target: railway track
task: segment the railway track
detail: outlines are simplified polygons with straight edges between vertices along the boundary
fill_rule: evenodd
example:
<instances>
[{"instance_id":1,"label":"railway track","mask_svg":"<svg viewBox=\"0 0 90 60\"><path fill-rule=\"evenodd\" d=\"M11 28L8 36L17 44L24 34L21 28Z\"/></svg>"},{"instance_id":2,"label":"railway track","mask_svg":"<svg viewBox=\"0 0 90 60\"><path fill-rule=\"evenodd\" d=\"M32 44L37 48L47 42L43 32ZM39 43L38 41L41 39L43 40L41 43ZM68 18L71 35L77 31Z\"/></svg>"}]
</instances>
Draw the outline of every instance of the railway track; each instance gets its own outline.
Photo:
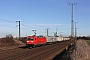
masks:
<instances>
[{"instance_id":1,"label":"railway track","mask_svg":"<svg viewBox=\"0 0 90 60\"><path fill-rule=\"evenodd\" d=\"M71 41L67 41L63 42L50 45L42 46L43 47L38 47L30 49L19 49L21 48L18 49L6 51L0 52L0 60L51 60L52 58L53 57L59 53L61 52L73 42Z\"/></svg>"}]
</instances>

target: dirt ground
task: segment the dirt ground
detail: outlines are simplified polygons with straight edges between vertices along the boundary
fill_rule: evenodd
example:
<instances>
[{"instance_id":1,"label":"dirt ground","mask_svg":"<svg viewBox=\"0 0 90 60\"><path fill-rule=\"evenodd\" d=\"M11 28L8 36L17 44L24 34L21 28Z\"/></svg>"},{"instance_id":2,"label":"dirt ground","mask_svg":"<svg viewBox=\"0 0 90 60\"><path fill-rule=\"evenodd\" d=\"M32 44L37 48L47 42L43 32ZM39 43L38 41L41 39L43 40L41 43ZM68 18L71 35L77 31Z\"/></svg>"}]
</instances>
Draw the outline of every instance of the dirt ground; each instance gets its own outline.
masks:
<instances>
[{"instance_id":1,"label":"dirt ground","mask_svg":"<svg viewBox=\"0 0 90 60\"><path fill-rule=\"evenodd\" d=\"M76 46L74 50L73 51L73 52L70 57L71 57L71 60L90 60L90 46L83 40L79 40L76 42Z\"/></svg>"},{"instance_id":2,"label":"dirt ground","mask_svg":"<svg viewBox=\"0 0 90 60\"><path fill-rule=\"evenodd\" d=\"M25 43L23 43L23 42L16 39L10 38L1 38L0 41L0 48L1 50L5 49L3 50L16 48L20 46L25 45Z\"/></svg>"}]
</instances>

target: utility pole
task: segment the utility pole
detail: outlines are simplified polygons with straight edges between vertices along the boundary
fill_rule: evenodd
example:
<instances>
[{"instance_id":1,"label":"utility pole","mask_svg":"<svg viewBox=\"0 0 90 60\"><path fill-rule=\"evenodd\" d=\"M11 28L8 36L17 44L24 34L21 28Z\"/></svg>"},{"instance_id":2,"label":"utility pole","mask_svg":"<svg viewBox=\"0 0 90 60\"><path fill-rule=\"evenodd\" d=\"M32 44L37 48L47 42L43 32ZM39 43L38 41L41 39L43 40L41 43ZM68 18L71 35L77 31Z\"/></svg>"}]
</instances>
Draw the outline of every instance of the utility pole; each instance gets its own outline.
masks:
<instances>
[{"instance_id":1,"label":"utility pole","mask_svg":"<svg viewBox=\"0 0 90 60\"><path fill-rule=\"evenodd\" d=\"M72 5L72 10L71 14L72 12L71 21L71 40L75 39L74 38L74 25L73 14L73 6L77 4L77 3L70 4L70 3L67 5Z\"/></svg>"},{"instance_id":2,"label":"utility pole","mask_svg":"<svg viewBox=\"0 0 90 60\"><path fill-rule=\"evenodd\" d=\"M57 32L58 28L56 28L56 35L57 37Z\"/></svg>"},{"instance_id":3,"label":"utility pole","mask_svg":"<svg viewBox=\"0 0 90 60\"><path fill-rule=\"evenodd\" d=\"M44 29L47 31L47 36L50 36L48 34L48 30L51 28Z\"/></svg>"},{"instance_id":4,"label":"utility pole","mask_svg":"<svg viewBox=\"0 0 90 60\"><path fill-rule=\"evenodd\" d=\"M76 23L78 22L75 22L75 40L77 40L77 32Z\"/></svg>"},{"instance_id":5,"label":"utility pole","mask_svg":"<svg viewBox=\"0 0 90 60\"><path fill-rule=\"evenodd\" d=\"M62 32L60 32L60 37L62 37Z\"/></svg>"},{"instance_id":6,"label":"utility pole","mask_svg":"<svg viewBox=\"0 0 90 60\"><path fill-rule=\"evenodd\" d=\"M53 32L54 35L52 36L55 36L55 32Z\"/></svg>"},{"instance_id":7,"label":"utility pole","mask_svg":"<svg viewBox=\"0 0 90 60\"><path fill-rule=\"evenodd\" d=\"M36 36L36 30L32 30L35 34Z\"/></svg>"},{"instance_id":8,"label":"utility pole","mask_svg":"<svg viewBox=\"0 0 90 60\"><path fill-rule=\"evenodd\" d=\"M19 25L16 26L19 26L19 39L20 41L20 21L15 21L19 23Z\"/></svg>"}]
</instances>

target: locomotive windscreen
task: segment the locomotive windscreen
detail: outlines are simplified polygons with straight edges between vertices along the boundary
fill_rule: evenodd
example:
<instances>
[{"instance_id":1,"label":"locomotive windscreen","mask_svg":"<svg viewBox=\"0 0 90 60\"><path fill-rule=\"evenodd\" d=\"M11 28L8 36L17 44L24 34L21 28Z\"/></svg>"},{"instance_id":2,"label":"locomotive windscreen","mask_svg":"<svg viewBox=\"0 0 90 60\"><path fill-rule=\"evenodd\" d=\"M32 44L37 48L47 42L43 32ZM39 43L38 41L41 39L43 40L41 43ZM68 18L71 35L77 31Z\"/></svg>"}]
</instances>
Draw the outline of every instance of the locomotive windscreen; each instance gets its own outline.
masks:
<instances>
[{"instance_id":1,"label":"locomotive windscreen","mask_svg":"<svg viewBox=\"0 0 90 60\"><path fill-rule=\"evenodd\" d=\"M34 40L34 38L28 38L28 40Z\"/></svg>"}]
</instances>

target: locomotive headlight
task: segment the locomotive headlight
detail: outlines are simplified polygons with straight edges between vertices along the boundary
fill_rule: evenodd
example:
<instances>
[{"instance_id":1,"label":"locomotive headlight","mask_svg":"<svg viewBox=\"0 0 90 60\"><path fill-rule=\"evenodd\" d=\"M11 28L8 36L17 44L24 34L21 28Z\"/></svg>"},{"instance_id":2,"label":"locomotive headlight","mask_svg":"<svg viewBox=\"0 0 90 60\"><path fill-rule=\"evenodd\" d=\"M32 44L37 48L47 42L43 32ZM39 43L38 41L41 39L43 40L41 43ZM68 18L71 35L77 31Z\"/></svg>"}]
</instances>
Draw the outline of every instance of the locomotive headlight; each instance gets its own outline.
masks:
<instances>
[{"instance_id":1,"label":"locomotive headlight","mask_svg":"<svg viewBox=\"0 0 90 60\"><path fill-rule=\"evenodd\" d=\"M28 40L27 42L29 42Z\"/></svg>"},{"instance_id":2,"label":"locomotive headlight","mask_svg":"<svg viewBox=\"0 0 90 60\"><path fill-rule=\"evenodd\" d=\"M32 40L31 42L33 42Z\"/></svg>"}]
</instances>

